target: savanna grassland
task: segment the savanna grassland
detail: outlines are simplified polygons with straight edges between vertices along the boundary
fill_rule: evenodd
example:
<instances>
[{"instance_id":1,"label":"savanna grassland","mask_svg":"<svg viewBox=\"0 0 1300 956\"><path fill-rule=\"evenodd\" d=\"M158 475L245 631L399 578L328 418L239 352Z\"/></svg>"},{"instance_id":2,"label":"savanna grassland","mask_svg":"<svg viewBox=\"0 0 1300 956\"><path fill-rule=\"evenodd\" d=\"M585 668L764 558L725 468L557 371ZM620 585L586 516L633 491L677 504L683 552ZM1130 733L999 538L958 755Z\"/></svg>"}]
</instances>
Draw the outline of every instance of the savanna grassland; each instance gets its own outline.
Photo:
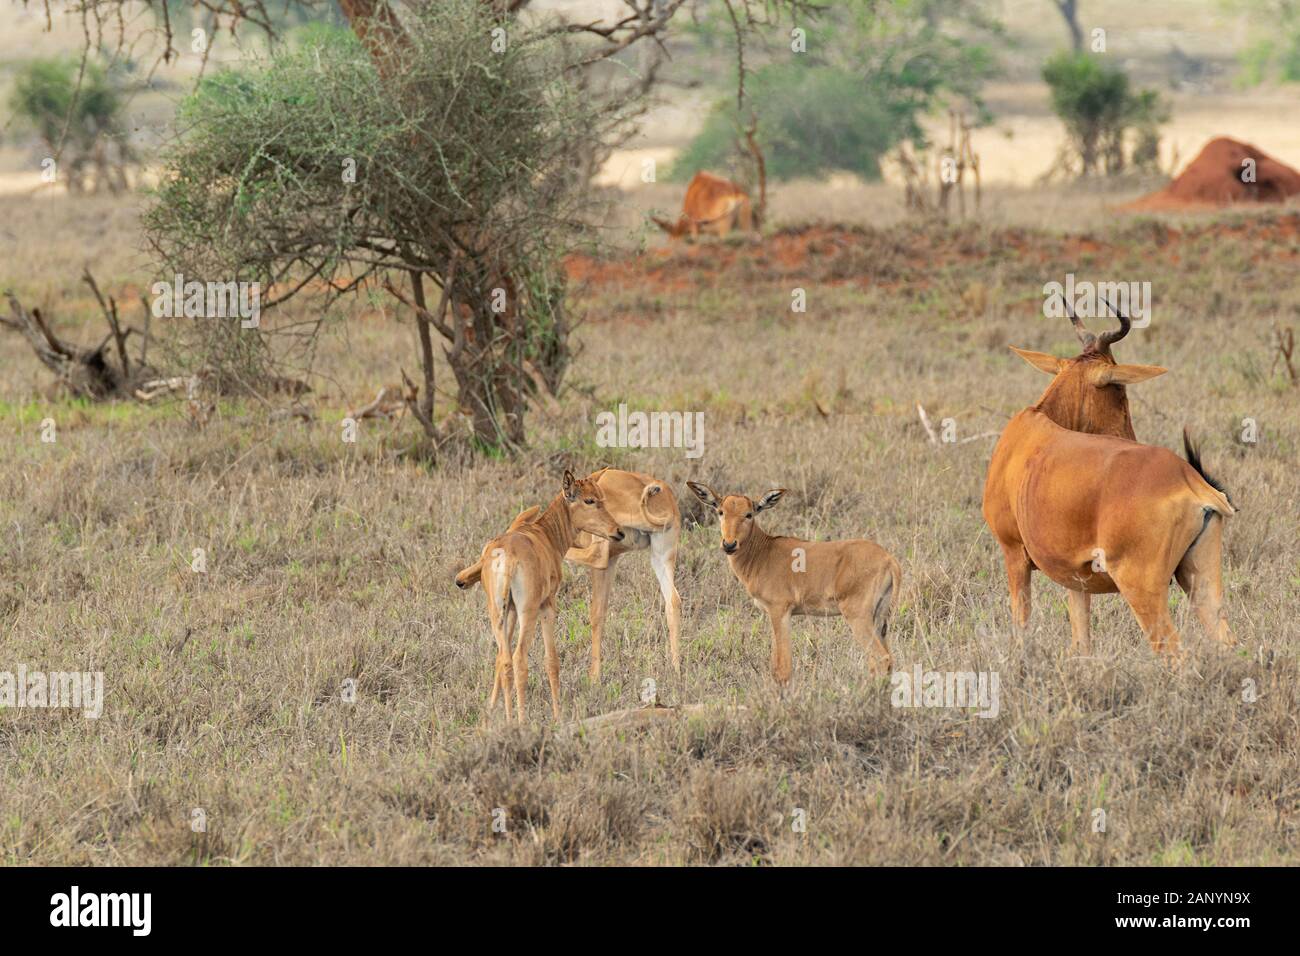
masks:
<instances>
[{"instance_id":1,"label":"savanna grassland","mask_svg":"<svg viewBox=\"0 0 1300 956\"><path fill-rule=\"evenodd\" d=\"M687 864L1235 864L1295 862L1300 824L1300 392L1274 362L1273 329L1300 326L1300 214L1288 212L1179 221L1113 220L1083 236L1003 226L792 229L766 238L578 259L570 264L580 347L556 413L533 412L530 449L512 460L453 455L432 468L406 457L412 424L365 422L355 445L341 441L340 419L413 364L410 316L379 297L354 299L321 340L307 423L253 400L222 399L206 428L190 424L180 403L89 405L44 397L48 377L16 334L0 334L0 669L103 670L108 699L98 721L62 711L0 709L0 861L10 864ZM1188 654L1177 670L1157 661L1117 595L1094 601L1094 657L1071 656L1063 591L1036 576L1034 624L1023 645L1011 640L1001 556L979 513L982 483L995 432L1048 381L1009 352L1008 344L1069 355L1078 347L1067 322L1042 317L1042 284L1073 270L1081 278L1150 280L1156 299L1151 323L1115 347L1121 361L1166 365L1170 373L1129 389L1139 439L1175 448L1186 424L1242 511L1227 524L1224 578L1238 650L1211 646L1176 589L1170 596ZM563 721L549 722L540 648L534 647L528 726L485 713L493 650L480 590L458 593L450 577L522 508L551 500L566 466L583 473L608 464L669 480L687 516L676 576L683 603L681 678L671 672L659 593L644 553L622 561L605 638L602 683L588 681L587 572L571 568L559 599ZM998 672L1001 712L897 709L840 619L795 619L793 683L780 694L768 674L769 627L728 571L715 525L688 496L687 478L754 495L777 485L791 490L762 523L770 531L820 538L869 536L899 557L905 579L890 638L897 669ZM102 287L128 302L153 279L139 258L130 202L6 199L0 209L12 250L0 279L74 339L98 342L102 323L77 274L89 260ZM705 412L705 454L597 447L594 416L623 402L635 409ZM663 704L712 704L700 714L639 729L572 731L572 721L636 705L648 677ZM936 424L950 418L958 443L932 445L916 415L918 401ZM1258 423L1258 443L1241 442L1244 418ZM193 549L205 549L207 573L191 571ZM807 312L791 311L793 289L806 291ZM45 418L56 421L57 441L40 441ZM194 809L206 814L206 833L190 829Z\"/></svg>"}]
</instances>

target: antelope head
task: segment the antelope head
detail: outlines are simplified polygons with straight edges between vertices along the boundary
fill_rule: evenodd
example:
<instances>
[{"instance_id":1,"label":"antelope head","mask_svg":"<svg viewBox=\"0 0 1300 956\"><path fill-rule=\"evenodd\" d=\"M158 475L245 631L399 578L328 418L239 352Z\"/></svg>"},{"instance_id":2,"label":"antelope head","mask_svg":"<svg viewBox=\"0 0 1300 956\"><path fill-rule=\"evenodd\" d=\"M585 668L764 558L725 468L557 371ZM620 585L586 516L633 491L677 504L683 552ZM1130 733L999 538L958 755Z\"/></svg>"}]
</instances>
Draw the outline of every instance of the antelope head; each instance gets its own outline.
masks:
<instances>
[{"instance_id":1,"label":"antelope head","mask_svg":"<svg viewBox=\"0 0 1300 956\"><path fill-rule=\"evenodd\" d=\"M758 513L774 506L785 493L786 489L776 489L769 491L756 501L744 495L728 495L721 497L706 485L688 481L687 486L704 504L713 509L720 519L721 533L721 548L727 555L734 555L748 540L756 528L754 520Z\"/></svg>"},{"instance_id":2,"label":"antelope head","mask_svg":"<svg viewBox=\"0 0 1300 956\"><path fill-rule=\"evenodd\" d=\"M1111 353L1111 346L1126 336L1131 328L1130 319L1107 304L1117 315L1120 325L1119 329L1095 334L1086 329L1067 301L1066 310L1083 347L1079 355L1072 359L1063 359L1044 353L1011 347L1014 352L1032 366L1054 377L1035 407L1058 425L1074 431L1115 436L1135 440L1125 387L1163 374L1168 370L1160 366L1117 363Z\"/></svg>"},{"instance_id":3,"label":"antelope head","mask_svg":"<svg viewBox=\"0 0 1300 956\"><path fill-rule=\"evenodd\" d=\"M606 509L603 493L598 484L589 478L577 478L567 469L563 477L563 495L569 512L570 522L575 530L589 533L597 537L620 541L624 540L624 532Z\"/></svg>"},{"instance_id":4,"label":"antelope head","mask_svg":"<svg viewBox=\"0 0 1300 956\"><path fill-rule=\"evenodd\" d=\"M689 221L686 215L682 214L675 223L656 216L650 216L651 220L660 228L672 238L679 238L685 234L689 228Z\"/></svg>"}]
</instances>

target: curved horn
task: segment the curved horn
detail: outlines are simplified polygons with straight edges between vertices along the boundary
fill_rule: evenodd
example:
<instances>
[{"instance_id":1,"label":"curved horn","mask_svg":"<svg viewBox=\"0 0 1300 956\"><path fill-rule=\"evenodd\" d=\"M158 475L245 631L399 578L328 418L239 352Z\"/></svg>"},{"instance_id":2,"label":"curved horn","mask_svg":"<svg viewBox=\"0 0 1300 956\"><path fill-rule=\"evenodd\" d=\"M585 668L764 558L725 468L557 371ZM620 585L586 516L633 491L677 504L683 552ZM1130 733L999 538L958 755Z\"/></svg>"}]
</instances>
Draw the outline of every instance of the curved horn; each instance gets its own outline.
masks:
<instances>
[{"instance_id":1,"label":"curved horn","mask_svg":"<svg viewBox=\"0 0 1300 956\"><path fill-rule=\"evenodd\" d=\"M1110 345L1124 338L1129 332L1131 328L1131 322L1128 316L1122 313L1105 298L1101 296L1101 301L1116 315L1120 323L1120 328L1117 330L1104 332L1096 337L1096 344L1099 351L1109 353Z\"/></svg>"},{"instance_id":2,"label":"curved horn","mask_svg":"<svg viewBox=\"0 0 1300 956\"><path fill-rule=\"evenodd\" d=\"M1068 299L1062 293L1061 298L1066 310L1068 316L1084 348L1086 349L1094 346L1098 338L1087 329L1072 309Z\"/></svg>"}]
</instances>

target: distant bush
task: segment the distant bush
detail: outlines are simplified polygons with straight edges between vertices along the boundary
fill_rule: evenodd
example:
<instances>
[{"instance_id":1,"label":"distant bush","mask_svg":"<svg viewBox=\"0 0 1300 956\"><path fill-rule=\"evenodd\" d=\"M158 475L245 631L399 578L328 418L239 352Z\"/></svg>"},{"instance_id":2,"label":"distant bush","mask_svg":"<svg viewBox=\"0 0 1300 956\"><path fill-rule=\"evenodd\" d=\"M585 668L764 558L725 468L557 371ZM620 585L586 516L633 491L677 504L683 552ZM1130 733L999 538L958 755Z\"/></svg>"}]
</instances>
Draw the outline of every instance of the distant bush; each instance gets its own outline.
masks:
<instances>
[{"instance_id":1,"label":"distant bush","mask_svg":"<svg viewBox=\"0 0 1300 956\"><path fill-rule=\"evenodd\" d=\"M127 189L126 168L134 159L126 142L125 97L119 74L88 61L78 89L79 62L71 57L32 60L19 71L10 98L10 108L20 124L32 129L53 156L62 149L56 175L74 193L104 189L117 192Z\"/></svg>"},{"instance_id":2,"label":"distant bush","mask_svg":"<svg viewBox=\"0 0 1300 956\"><path fill-rule=\"evenodd\" d=\"M975 39L980 33L997 35L1001 28L975 4L940 0L922 5L907 0L883 0L873 5L830 7L808 30L807 51L750 71L745 78L745 105L739 109L733 96L716 104L702 130L674 163L669 177L684 181L703 168L726 169L745 160L740 132L756 117L758 142L765 155L768 175L773 178L816 177L838 170L854 173L868 180L880 179L882 158L903 141L922 149L927 145L921 118L947 101L958 100L971 105L980 121L986 117L978 92L984 80L997 71L992 49Z\"/></svg>"},{"instance_id":3,"label":"distant bush","mask_svg":"<svg viewBox=\"0 0 1300 956\"><path fill-rule=\"evenodd\" d=\"M905 117L900 117L885 98L868 94L860 77L839 69L791 63L763 67L749 78L749 91L758 121L758 140L765 156L768 174L774 178L815 177L838 169L855 173L866 179L880 179L880 159L905 133ZM738 153L737 132L742 123L731 98L712 109L703 129L674 163L670 175L676 179L689 179L698 169L726 167Z\"/></svg>"},{"instance_id":4,"label":"distant bush","mask_svg":"<svg viewBox=\"0 0 1300 956\"><path fill-rule=\"evenodd\" d=\"M1252 86L1272 80L1283 82L1300 82L1300 10L1292 0L1220 0L1227 14L1250 25L1250 40L1238 57L1243 69L1239 79L1243 86Z\"/></svg>"},{"instance_id":5,"label":"distant bush","mask_svg":"<svg viewBox=\"0 0 1300 956\"><path fill-rule=\"evenodd\" d=\"M1128 78L1120 69L1103 66L1094 56L1063 51L1046 62L1041 72L1050 89L1053 108L1065 125L1069 140L1070 166L1076 158L1080 174L1086 176L1102 171L1109 174L1121 173L1129 162L1141 168L1154 167L1158 158L1159 126L1169 119L1168 105L1152 90L1132 91ZM1135 145L1126 152L1126 136L1131 129L1135 135Z\"/></svg>"}]
</instances>

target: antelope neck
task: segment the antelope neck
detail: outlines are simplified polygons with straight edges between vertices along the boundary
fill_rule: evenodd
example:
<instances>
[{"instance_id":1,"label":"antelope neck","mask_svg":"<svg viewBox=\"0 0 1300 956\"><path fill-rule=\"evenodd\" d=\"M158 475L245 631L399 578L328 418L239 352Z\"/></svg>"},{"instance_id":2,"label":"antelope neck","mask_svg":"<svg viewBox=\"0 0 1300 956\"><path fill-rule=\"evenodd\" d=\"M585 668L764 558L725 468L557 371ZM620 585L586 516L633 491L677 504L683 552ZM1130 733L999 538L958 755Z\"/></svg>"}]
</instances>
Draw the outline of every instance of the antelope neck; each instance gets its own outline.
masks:
<instances>
[{"instance_id":1,"label":"antelope neck","mask_svg":"<svg viewBox=\"0 0 1300 956\"><path fill-rule=\"evenodd\" d=\"M1118 412L1122 414L1122 420L1100 424L1085 414L1089 389L1096 389L1081 375L1072 375L1063 380L1057 379L1048 387L1033 408L1058 425L1072 431L1113 436L1136 441L1126 395L1121 386Z\"/></svg>"},{"instance_id":2,"label":"antelope neck","mask_svg":"<svg viewBox=\"0 0 1300 956\"><path fill-rule=\"evenodd\" d=\"M729 561L743 570L757 566L765 557L772 539L755 521L748 537L737 549L736 553L728 556Z\"/></svg>"},{"instance_id":3,"label":"antelope neck","mask_svg":"<svg viewBox=\"0 0 1300 956\"><path fill-rule=\"evenodd\" d=\"M558 553L563 554L571 547L575 536L569 513L567 501L562 493L554 498L537 522L538 526Z\"/></svg>"}]
</instances>

